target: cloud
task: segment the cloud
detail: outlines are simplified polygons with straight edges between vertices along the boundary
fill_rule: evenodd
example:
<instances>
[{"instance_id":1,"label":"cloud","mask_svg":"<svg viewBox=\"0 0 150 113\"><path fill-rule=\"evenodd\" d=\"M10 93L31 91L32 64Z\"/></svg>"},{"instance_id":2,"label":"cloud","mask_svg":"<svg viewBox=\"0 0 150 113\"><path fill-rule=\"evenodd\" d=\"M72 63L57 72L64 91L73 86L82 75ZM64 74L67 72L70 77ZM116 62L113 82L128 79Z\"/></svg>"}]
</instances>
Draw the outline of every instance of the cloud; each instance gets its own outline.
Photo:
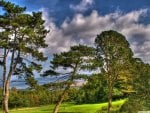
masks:
<instances>
[{"instance_id":1,"label":"cloud","mask_svg":"<svg viewBox=\"0 0 150 113\"><path fill-rule=\"evenodd\" d=\"M85 44L92 45L97 34L99 34L103 31L112 29L117 31L121 33L126 36L127 39L130 43L131 47L134 52L136 57L142 58L145 62L150 62L150 24L145 25L145 24L139 22L142 16L143 16L147 15L148 11L148 9L140 9L142 10L134 11L125 14L121 12L116 12L104 15L100 15L97 11L94 10L90 15L86 16L83 16L85 15L79 13L74 15L74 16L71 20L65 19L61 26L56 26L53 20L54 19L49 18L48 14L44 10L43 12L44 16L43 17L46 21L46 26L48 27L50 26L51 31L48 35L46 40L49 45L49 50L48 48L47 53L51 53L50 54L63 51L67 51L68 50L70 46L77 44Z\"/></svg>"},{"instance_id":2,"label":"cloud","mask_svg":"<svg viewBox=\"0 0 150 113\"><path fill-rule=\"evenodd\" d=\"M94 0L83 0L77 5L75 5L71 4L70 7L72 9L79 12L83 12L87 10L94 2Z\"/></svg>"}]
</instances>

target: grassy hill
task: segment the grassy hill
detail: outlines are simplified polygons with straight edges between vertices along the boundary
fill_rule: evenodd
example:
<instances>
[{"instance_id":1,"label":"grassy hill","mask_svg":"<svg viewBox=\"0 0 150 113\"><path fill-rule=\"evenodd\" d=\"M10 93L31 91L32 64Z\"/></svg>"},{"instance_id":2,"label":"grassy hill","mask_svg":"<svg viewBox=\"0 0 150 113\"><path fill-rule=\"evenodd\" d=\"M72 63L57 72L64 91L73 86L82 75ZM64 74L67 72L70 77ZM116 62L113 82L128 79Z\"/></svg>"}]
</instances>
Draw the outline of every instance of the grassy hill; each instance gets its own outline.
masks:
<instances>
[{"instance_id":1,"label":"grassy hill","mask_svg":"<svg viewBox=\"0 0 150 113\"><path fill-rule=\"evenodd\" d=\"M69 103L64 103L66 104L62 104L61 109L60 107L59 113L100 113L100 110L105 111L107 108L107 103L90 104L85 104L77 105ZM47 106L36 107L28 108L24 108L14 109L9 112L11 113L52 113L52 111L54 107L54 105L45 105ZM114 110L118 110L121 106L126 100L121 100L113 102L113 108Z\"/></svg>"}]
</instances>

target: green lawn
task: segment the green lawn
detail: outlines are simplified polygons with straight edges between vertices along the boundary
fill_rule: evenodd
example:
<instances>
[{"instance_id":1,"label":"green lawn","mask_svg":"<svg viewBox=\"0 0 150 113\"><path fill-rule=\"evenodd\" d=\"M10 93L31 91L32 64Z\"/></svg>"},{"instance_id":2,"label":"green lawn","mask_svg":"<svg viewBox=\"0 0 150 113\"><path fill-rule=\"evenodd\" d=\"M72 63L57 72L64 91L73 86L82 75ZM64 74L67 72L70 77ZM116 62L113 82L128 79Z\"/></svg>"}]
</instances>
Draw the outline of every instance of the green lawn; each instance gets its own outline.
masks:
<instances>
[{"instance_id":1,"label":"green lawn","mask_svg":"<svg viewBox=\"0 0 150 113\"><path fill-rule=\"evenodd\" d=\"M85 104L79 105L71 104L65 103L67 104L62 104L60 108L59 113L99 113L96 111L100 111L102 109L106 109L107 103L91 104ZM54 105L46 105L48 106L34 107L30 108L26 108L14 109L9 112L11 113L52 113L52 111L54 107ZM113 102L113 108L115 109L119 109L120 107L126 100L121 100Z\"/></svg>"}]
</instances>

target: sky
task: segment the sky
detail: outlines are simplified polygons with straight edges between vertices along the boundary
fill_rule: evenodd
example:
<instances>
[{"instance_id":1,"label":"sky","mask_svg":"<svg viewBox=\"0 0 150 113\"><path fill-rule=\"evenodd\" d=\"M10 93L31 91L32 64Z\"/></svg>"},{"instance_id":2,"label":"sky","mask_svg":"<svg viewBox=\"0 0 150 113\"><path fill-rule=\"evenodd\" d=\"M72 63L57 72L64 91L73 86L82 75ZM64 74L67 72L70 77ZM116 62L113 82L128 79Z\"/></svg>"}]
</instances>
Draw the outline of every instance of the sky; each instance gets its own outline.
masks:
<instances>
[{"instance_id":1,"label":"sky","mask_svg":"<svg viewBox=\"0 0 150 113\"><path fill-rule=\"evenodd\" d=\"M45 24L46 28L50 29L50 33L46 36L46 41L49 46L49 49L44 50L46 54L50 56L54 53L58 53L64 51L68 51L69 47L77 44L82 44L93 45L95 37L103 31L110 30L115 30L123 34L129 42L131 48L134 53L134 56L142 59L145 63L150 63L150 0L93 0L6 0L12 2L21 6L25 6L27 8L26 13L30 13L30 14L34 11L42 11L43 15L43 19L45 20Z\"/></svg>"},{"instance_id":2,"label":"sky","mask_svg":"<svg viewBox=\"0 0 150 113\"><path fill-rule=\"evenodd\" d=\"M135 57L140 57L145 63L150 63L150 6L150 0L112 0L7 0L22 6L26 6L27 11L25 12L30 13L34 11L43 11L43 17L46 21L45 26L50 29L50 33L47 35L46 40L49 46L49 49L45 50L47 54L59 53L59 52L68 50L70 46L78 44L83 44L92 45L97 34L99 34L103 31L108 30L116 30L124 35L129 42L130 46L134 53Z\"/></svg>"}]
</instances>

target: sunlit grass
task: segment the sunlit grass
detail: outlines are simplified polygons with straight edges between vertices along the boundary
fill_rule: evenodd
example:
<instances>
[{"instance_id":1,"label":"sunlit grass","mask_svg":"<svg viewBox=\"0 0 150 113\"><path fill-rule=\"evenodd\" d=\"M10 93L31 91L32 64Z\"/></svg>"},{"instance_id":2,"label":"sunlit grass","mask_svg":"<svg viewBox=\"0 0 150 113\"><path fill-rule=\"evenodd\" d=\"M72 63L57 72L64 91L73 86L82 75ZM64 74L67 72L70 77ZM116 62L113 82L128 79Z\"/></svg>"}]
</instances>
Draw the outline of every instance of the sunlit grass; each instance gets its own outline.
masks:
<instances>
[{"instance_id":1,"label":"sunlit grass","mask_svg":"<svg viewBox=\"0 0 150 113\"><path fill-rule=\"evenodd\" d=\"M59 113L96 113L102 109L106 109L107 107L107 103L90 104L85 104L77 105L69 103L64 103L66 104L62 104L60 108ZM47 106L36 107L26 108L22 108L10 110L10 113L52 113L52 111L54 107L54 105L45 105ZM120 108L121 106L126 100L124 99L125 100L120 100L113 102L113 108L116 110Z\"/></svg>"}]
</instances>

